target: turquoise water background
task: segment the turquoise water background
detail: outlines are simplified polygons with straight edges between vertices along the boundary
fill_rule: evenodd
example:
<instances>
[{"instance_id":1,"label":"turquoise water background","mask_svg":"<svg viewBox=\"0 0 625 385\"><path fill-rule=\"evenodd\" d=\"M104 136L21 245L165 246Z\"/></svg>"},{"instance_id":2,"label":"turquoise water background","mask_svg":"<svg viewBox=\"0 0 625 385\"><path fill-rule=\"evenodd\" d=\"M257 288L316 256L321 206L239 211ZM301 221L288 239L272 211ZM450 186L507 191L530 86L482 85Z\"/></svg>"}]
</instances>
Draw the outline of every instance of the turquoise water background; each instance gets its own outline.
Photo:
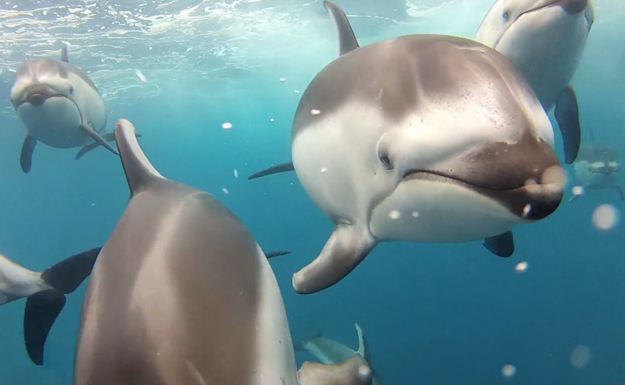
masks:
<instances>
[{"instance_id":1,"label":"turquoise water background","mask_svg":"<svg viewBox=\"0 0 625 385\"><path fill-rule=\"evenodd\" d=\"M322 328L324 335L356 348L355 321L362 327L368 338L374 365L389 384L568 384L619 385L625 383L625 266L622 223L605 232L594 227L590 218L599 204L613 204L622 215L623 204L613 190L591 192L575 203L568 203L570 188L557 212L544 221L515 229L516 253L511 259L499 259L486 252L480 242L454 245L393 243L380 244L362 264L340 284L315 295L299 296L291 287L291 275L316 257L333 229L332 223L313 204L292 173L247 182L246 177L264 167L290 160L290 126L300 95L317 72L337 56L334 29L319 1L255 1L201 2L197 0L166 3L97 1L68 3L8 2L0 6L0 66L0 252L22 266L39 271L71 255L104 244L126 205L129 193L119 159L101 148L75 162L76 151L37 146L30 175L21 173L19 155L25 131L10 105L10 88L18 65L28 58L57 56L63 41L69 43L70 62L88 71L102 93L111 129L117 118L128 118L143 136L139 142L150 160L163 176L212 192L245 223L265 251L290 249L293 254L271 261L283 295L293 336L307 336ZM582 62L573 81L578 96L582 126L592 126L597 138L625 157L625 27L625 4L620 0L595 0L596 18ZM432 1L422 2L351 0L338 3L344 8L362 45L409 33L441 33L473 38L492 0ZM0 308L0 384L71 384L76 333L86 282L69 299L47 342L45 367L34 367L25 352L22 327L24 300ZM588 347L592 357L584 368L573 367L570 354L578 346ZM501 368L509 363L518 369L514 378L503 378ZM523 274L515 273L515 264L526 260L530 268ZM139 68L148 80L143 85L134 73ZM556 134L556 151L562 160L561 141ZM298 364L313 357L298 352ZM232 122L232 130L223 130L223 122ZM565 167L572 179L572 166Z\"/></svg>"}]
</instances>

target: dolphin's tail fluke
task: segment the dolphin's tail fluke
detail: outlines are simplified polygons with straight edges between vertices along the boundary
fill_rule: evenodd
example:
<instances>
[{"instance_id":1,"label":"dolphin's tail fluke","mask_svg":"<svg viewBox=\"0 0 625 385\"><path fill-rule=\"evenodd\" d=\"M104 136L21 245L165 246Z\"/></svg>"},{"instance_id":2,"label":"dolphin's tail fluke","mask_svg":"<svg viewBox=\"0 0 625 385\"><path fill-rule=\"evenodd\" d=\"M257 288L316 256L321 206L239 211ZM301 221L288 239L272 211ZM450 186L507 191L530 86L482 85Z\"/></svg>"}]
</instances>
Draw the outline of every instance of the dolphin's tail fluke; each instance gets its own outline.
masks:
<instances>
[{"instance_id":1,"label":"dolphin's tail fluke","mask_svg":"<svg viewBox=\"0 0 625 385\"><path fill-rule=\"evenodd\" d=\"M24 318L24 336L27 352L32 362L38 365L43 365L43 358L44 346L48 335L56 319L66 303L65 295L73 292L90 274L102 247L98 247L65 259L41 273L41 278L49 289L43 290L29 296L26 304Z\"/></svg>"}]
</instances>

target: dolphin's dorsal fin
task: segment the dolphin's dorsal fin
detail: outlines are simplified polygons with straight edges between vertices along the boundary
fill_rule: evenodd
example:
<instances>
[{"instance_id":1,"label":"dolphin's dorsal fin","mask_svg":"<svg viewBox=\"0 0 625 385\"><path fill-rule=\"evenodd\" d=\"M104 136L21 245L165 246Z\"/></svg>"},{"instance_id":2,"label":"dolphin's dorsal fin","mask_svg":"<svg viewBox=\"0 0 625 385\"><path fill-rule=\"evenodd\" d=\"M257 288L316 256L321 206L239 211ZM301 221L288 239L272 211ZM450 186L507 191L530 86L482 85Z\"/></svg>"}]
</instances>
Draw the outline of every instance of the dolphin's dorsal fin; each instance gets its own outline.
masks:
<instances>
[{"instance_id":1,"label":"dolphin's dorsal fin","mask_svg":"<svg viewBox=\"0 0 625 385\"><path fill-rule=\"evenodd\" d=\"M61 61L68 63L69 63L68 55L67 51L67 47L68 46L64 45L61 51Z\"/></svg>"},{"instance_id":2,"label":"dolphin's dorsal fin","mask_svg":"<svg viewBox=\"0 0 625 385\"><path fill-rule=\"evenodd\" d=\"M151 164L143 152L138 143L135 133L135 128L129 120L119 119L115 126L114 133L118 149L126 177L132 196L150 187L154 182L165 179Z\"/></svg>"},{"instance_id":3,"label":"dolphin's dorsal fin","mask_svg":"<svg viewBox=\"0 0 625 385\"><path fill-rule=\"evenodd\" d=\"M343 9L332 2L328 1L324 1L323 4L325 9L328 11L331 18L334 23L337 32L339 43L339 56L340 56L359 48L359 45L349 21Z\"/></svg>"},{"instance_id":4,"label":"dolphin's dorsal fin","mask_svg":"<svg viewBox=\"0 0 625 385\"><path fill-rule=\"evenodd\" d=\"M359 344L357 353L361 355L367 362L371 367L370 355L368 343L360 326L356 323L355 325L357 332Z\"/></svg>"}]
</instances>

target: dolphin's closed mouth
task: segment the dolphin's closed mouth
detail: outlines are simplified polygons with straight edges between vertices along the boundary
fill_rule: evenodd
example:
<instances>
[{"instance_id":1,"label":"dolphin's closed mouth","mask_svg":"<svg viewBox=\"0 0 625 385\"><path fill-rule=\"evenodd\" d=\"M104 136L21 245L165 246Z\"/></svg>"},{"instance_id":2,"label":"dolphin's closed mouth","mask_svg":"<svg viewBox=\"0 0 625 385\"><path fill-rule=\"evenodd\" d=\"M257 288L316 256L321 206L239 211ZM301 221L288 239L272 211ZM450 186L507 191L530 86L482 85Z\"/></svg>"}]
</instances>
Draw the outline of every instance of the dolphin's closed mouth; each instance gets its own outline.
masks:
<instances>
[{"instance_id":1,"label":"dolphin's closed mouth","mask_svg":"<svg viewBox=\"0 0 625 385\"><path fill-rule=\"evenodd\" d=\"M57 97L61 97L66 98L66 96L62 94L50 94L34 93L31 94L16 105L16 109L17 108L24 104L28 103L36 107L41 106L46 100Z\"/></svg>"},{"instance_id":2,"label":"dolphin's closed mouth","mask_svg":"<svg viewBox=\"0 0 625 385\"><path fill-rule=\"evenodd\" d=\"M437 180L442 182L447 181L447 182L451 181L470 186L479 189L494 191L511 191L519 188L524 187L525 183L517 185L511 186L504 189L499 189L491 187L483 186L478 185L469 181L444 173L436 171L426 170L408 170L404 175L402 179L403 181L412 180Z\"/></svg>"},{"instance_id":3,"label":"dolphin's closed mouth","mask_svg":"<svg viewBox=\"0 0 625 385\"><path fill-rule=\"evenodd\" d=\"M437 171L417 170L410 170L404 174L402 181L419 180L428 180L443 183L452 183L466 188L495 201L507 208L510 212L519 217L533 221L543 219L552 214L560 205L563 195L563 189L554 184L538 184L532 185L525 182L516 186L510 186L504 189L495 189L491 187L480 186L472 183Z\"/></svg>"}]
</instances>

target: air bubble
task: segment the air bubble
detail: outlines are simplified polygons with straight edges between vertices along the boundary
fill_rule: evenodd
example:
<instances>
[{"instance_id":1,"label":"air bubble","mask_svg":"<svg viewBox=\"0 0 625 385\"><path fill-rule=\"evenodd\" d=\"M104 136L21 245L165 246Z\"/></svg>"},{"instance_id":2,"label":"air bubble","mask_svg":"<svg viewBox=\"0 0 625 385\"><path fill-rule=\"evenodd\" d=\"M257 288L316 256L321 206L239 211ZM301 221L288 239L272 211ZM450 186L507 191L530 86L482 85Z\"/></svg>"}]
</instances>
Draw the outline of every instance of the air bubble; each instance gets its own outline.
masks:
<instances>
[{"instance_id":1,"label":"air bubble","mask_svg":"<svg viewBox=\"0 0 625 385\"><path fill-rule=\"evenodd\" d=\"M597 207L594 212L592 217L592 221L595 227L601 230L608 230L613 228L617 223L619 219L619 213L615 207L609 204L604 204Z\"/></svg>"},{"instance_id":2,"label":"air bubble","mask_svg":"<svg viewBox=\"0 0 625 385\"><path fill-rule=\"evenodd\" d=\"M511 365L505 365L502 369L501 371L503 376L509 378L514 376L516 372L516 370L515 366Z\"/></svg>"}]
</instances>

